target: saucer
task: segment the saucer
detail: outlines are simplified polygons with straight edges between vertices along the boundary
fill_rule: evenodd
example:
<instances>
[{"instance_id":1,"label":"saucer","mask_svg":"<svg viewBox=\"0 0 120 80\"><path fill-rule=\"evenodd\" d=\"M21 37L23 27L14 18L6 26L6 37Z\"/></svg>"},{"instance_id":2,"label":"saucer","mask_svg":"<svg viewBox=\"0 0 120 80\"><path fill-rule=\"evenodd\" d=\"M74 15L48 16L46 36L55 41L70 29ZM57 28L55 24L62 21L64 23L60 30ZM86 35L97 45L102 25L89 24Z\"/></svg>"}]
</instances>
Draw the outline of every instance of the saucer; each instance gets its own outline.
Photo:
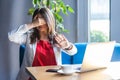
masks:
<instances>
[{"instance_id":1,"label":"saucer","mask_svg":"<svg viewBox=\"0 0 120 80\"><path fill-rule=\"evenodd\" d=\"M75 72L74 70L68 73L65 73L61 70L56 71L61 74L68 75L69 75Z\"/></svg>"}]
</instances>

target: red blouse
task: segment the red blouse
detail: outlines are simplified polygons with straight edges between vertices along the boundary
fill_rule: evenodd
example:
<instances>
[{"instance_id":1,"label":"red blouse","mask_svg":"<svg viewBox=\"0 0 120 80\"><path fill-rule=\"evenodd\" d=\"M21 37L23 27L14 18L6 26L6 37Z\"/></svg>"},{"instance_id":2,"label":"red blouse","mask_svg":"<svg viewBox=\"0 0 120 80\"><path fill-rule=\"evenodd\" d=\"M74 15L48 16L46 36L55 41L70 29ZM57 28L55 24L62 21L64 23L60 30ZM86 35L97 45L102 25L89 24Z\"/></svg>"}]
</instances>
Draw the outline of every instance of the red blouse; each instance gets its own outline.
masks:
<instances>
[{"instance_id":1,"label":"red blouse","mask_svg":"<svg viewBox=\"0 0 120 80\"><path fill-rule=\"evenodd\" d=\"M56 62L54 53L53 49L52 44L47 41L40 40L37 44L35 56L33 61L32 66L43 66L52 65L56 65Z\"/></svg>"}]
</instances>

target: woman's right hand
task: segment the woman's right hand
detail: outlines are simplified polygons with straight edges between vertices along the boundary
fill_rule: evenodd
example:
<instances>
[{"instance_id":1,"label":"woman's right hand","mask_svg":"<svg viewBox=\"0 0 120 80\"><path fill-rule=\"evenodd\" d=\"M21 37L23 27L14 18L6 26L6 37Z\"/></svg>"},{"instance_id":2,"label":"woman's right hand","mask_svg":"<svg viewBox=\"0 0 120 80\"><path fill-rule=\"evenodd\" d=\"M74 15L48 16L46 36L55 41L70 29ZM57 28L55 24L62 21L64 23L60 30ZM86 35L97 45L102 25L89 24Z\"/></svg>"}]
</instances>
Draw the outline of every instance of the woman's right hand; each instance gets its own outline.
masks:
<instances>
[{"instance_id":1,"label":"woman's right hand","mask_svg":"<svg viewBox=\"0 0 120 80\"><path fill-rule=\"evenodd\" d=\"M34 20L33 19L32 24L33 28L36 27L46 24L46 22L44 18L38 18Z\"/></svg>"},{"instance_id":2,"label":"woman's right hand","mask_svg":"<svg viewBox=\"0 0 120 80\"><path fill-rule=\"evenodd\" d=\"M32 21L32 22L27 24L28 28L30 29L41 26L42 25L46 24L46 22L44 18L37 18Z\"/></svg>"}]
</instances>

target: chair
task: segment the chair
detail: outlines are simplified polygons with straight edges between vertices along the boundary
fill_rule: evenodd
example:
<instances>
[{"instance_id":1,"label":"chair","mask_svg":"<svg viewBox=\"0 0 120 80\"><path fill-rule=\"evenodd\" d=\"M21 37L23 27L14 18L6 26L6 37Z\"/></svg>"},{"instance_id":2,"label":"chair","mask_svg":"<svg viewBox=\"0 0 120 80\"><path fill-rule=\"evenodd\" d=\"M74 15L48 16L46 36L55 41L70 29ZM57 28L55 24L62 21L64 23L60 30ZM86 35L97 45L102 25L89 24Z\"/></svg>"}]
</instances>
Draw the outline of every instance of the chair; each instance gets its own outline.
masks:
<instances>
[{"instance_id":1,"label":"chair","mask_svg":"<svg viewBox=\"0 0 120 80\"><path fill-rule=\"evenodd\" d=\"M63 51L62 52L62 64L81 64L83 60L84 55L86 48L86 47L88 43L77 43L73 44L75 45L78 51L77 54L76 54L72 56L70 56ZM120 61L120 43L116 43L114 49L112 57L111 62ZM20 61L20 66L21 66L23 59L25 49L25 45L20 45L20 55L19 53L20 57L19 55Z\"/></svg>"},{"instance_id":2,"label":"chair","mask_svg":"<svg viewBox=\"0 0 120 80\"><path fill-rule=\"evenodd\" d=\"M22 44L21 46L20 44L19 55L20 66L20 68L23 60L23 59L25 51L25 44Z\"/></svg>"},{"instance_id":3,"label":"chair","mask_svg":"<svg viewBox=\"0 0 120 80\"><path fill-rule=\"evenodd\" d=\"M120 43L116 43L114 49L112 57L111 62L120 61Z\"/></svg>"},{"instance_id":4,"label":"chair","mask_svg":"<svg viewBox=\"0 0 120 80\"><path fill-rule=\"evenodd\" d=\"M77 54L76 54L72 56L70 56L64 52L62 52L62 64L81 64L83 59L86 48L87 43L77 43L73 44L75 45L78 51Z\"/></svg>"},{"instance_id":5,"label":"chair","mask_svg":"<svg viewBox=\"0 0 120 80\"><path fill-rule=\"evenodd\" d=\"M72 64L73 58L73 56L68 56L70 55L66 54L67 53L63 51L61 52L62 54L62 64Z\"/></svg>"},{"instance_id":6,"label":"chair","mask_svg":"<svg viewBox=\"0 0 120 80\"><path fill-rule=\"evenodd\" d=\"M78 51L77 54L76 53L73 57L73 64L82 64L83 58L84 58L84 54L86 49L87 43L75 43L75 45Z\"/></svg>"},{"instance_id":7,"label":"chair","mask_svg":"<svg viewBox=\"0 0 120 80\"><path fill-rule=\"evenodd\" d=\"M86 47L88 43L75 43L75 47L76 46L78 51L77 54L76 54L72 56L70 56L62 52L62 64L81 64L83 60L84 55L86 48ZM116 43L114 47L113 56L112 54L111 62L120 61L120 43Z\"/></svg>"}]
</instances>

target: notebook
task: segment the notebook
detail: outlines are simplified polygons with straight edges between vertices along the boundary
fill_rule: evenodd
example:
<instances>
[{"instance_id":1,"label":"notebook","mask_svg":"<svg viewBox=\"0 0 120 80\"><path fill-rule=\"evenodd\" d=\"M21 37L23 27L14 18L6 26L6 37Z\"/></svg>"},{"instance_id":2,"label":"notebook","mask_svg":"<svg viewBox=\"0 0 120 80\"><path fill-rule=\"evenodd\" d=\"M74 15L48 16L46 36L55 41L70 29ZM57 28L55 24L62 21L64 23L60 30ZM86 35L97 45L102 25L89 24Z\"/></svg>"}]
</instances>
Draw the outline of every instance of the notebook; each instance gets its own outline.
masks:
<instances>
[{"instance_id":1,"label":"notebook","mask_svg":"<svg viewBox=\"0 0 120 80\"><path fill-rule=\"evenodd\" d=\"M111 41L109 42L102 42L90 43L87 45L85 53L82 64L81 63L81 67L78 68L76 72L83 72L95 70L103 68L107 68L107 67L109 64L110 63L114 48L114 46L116 42L115 41Z\"/></svg>"}]
</instances>

